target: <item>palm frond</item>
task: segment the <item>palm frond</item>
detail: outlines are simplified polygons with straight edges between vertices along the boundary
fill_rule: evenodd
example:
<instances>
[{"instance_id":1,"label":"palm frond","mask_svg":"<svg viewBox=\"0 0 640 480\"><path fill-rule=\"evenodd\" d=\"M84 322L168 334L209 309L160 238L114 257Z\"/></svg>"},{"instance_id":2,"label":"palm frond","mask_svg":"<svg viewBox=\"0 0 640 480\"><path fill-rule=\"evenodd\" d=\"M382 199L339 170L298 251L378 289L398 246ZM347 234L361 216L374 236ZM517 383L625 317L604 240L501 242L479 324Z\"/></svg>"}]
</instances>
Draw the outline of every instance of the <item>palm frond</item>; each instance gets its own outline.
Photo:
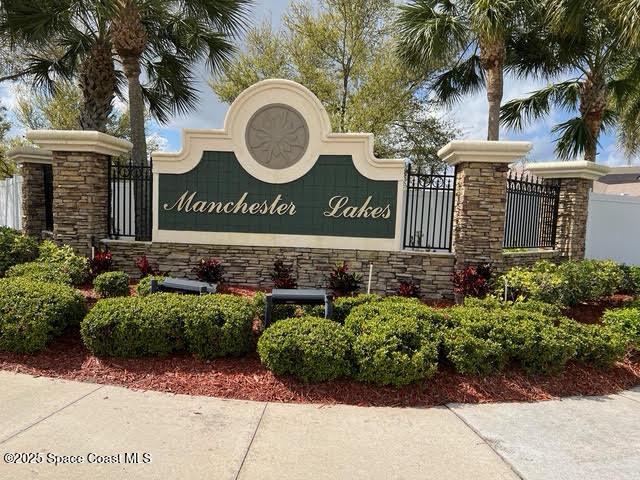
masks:
<instances>
[{"instance_id":1,"label":"palm frond","mask_svg":"<svg viewBox=\"0 0 640 480\"><path fill-rule=\"evenodd\" d=\"M558 107L564 109L571 109L575 107L579 99L580 87L580 82L576 80L572 80L566 82L556 83L532 93L528 98L516 99L506 103L501 109L501 123L509 128L516 130L522 130L526 125L532 121L548 114L552 107Z\"/></svg>"},{"instance_id":2,"label":"palm frond","mask_svg":"<svg viewBox=\"0 0 640 480\"><path fill-rule=\"evenodd\" d=\"M476 55L472 55L468 59L437 75L435 80L432 85L432 89L439 100L447 104L451 104L459 101L461 97L467 94L475 93L483 88L485 84L484 72L480 63L480 58Z\"/></svg>"},{"instance_id":3,"label":"palm frond","mask_svg":"<svg viewBox=\"0 0 640 480\"><path fill-rule=\"evenodd\" d=\"M463 18L457 15L450 2L441 2L437 0L418 0L412 3L399 6L399 11L396 23L398 38L396 50L400 58L407 64L421 71L433 68L439 68L463 51L470 42L470 30Z\"/></svg>"},{"instance_id":4,"label":"palm frond","mask_svg":"<svg viewBox=\"0 0 640 480\"><path fill-rule=\"evenodd\" d=\"M594 138L583 117L576 117L552 127L552 134L557 134L555 151L559 158L563 160L572 160L583 155L587 147L597 143L597 139Z\"/></svg>"}]
</instances>

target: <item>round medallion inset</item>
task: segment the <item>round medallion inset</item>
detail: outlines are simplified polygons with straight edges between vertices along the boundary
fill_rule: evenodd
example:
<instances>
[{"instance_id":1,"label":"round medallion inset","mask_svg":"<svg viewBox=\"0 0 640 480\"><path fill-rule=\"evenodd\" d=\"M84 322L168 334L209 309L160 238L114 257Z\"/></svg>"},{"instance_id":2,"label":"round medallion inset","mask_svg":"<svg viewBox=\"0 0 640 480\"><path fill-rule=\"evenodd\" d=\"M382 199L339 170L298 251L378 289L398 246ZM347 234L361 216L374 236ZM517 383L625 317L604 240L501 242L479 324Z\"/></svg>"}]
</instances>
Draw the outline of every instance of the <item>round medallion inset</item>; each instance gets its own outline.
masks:
<instances>
[{"instance_id":1,"label":"round medallion inset","mask_svg":"<svg viewBox=\"0 0 640 480\"><path fill-rule=\"evenodd\" d=\"M300 113L288 105L278 104L270 104L261 108L253 114L246 127L245 138L247 147L252 156L260 165L272 169L285 169L297 163L303 156L308 146L309 140L309 133L307 123Z\"/></svg>"}]
</instances>

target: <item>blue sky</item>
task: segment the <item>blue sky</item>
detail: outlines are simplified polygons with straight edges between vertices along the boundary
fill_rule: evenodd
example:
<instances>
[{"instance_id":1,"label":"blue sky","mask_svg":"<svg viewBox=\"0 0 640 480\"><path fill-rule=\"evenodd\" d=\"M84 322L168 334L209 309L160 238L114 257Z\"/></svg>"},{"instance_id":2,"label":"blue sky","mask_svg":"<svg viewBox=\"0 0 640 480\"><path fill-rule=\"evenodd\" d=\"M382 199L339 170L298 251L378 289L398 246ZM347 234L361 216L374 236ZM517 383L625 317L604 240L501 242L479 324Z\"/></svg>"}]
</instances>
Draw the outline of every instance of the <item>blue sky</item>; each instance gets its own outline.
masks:
<instances>
[{"instance_id":1,"label":"blue sky","mask_svg":"<svg viewBox=\"0 0 640 480\"><path fill-rule=\"evenodd\" d=\"M171 151L181 150L181 129L186 128L221 128L228 105L219 101L206 82L210 75L203 69L199 69L195 74L200 92L200 107L195 111L185 116L174 118L169 124L162 126L152 125L150 134L156 134L166 140L164 149ZM472 139L486 139L486 127L487 105L485 94L482 92L476 95L464 98L462 102L450 109L444 110L440 114L446 117L452 116L463 131L463 138ZM501 138L507 140L525 140L533 142L534 146L530 159L540 161L550 161L555 159L553 141L550 131L553 125L567 118L560 112L553 112L550 116L533 124L523 132L517 133L503 130ZM273 25L278 27L280 18L289 5L289 0L256 0L250 16L254 23L259 23L266 19L271 19ZM625 164L626 160L619 151L614 137L609 135L602 138L598 162L613 165ZM525 95L529 92L543 86L545 82L525 81L506 78L504 102ZM5 106L11 107L13 103L12 86L3 85L0 89L0 98ZM640 160L635 159L634 163L639 164ZM22 132L11 132L18 135Z\"/></svg>"}]
</instances>

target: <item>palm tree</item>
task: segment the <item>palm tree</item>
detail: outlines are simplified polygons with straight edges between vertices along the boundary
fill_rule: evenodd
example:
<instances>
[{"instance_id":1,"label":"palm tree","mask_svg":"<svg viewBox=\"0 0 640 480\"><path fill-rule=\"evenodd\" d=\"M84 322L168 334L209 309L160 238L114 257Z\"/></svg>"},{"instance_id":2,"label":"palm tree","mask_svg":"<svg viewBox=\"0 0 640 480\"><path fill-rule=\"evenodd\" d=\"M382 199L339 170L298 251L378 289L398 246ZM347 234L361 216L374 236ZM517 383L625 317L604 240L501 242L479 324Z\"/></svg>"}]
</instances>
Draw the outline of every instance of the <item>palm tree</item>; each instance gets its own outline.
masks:
<instances>
[{"instance_id":1,"label":"palm tree","mask_svg":"<svg viewBox=\"0 0 640 480\"><path fill-rule=\"evenodd\" d=\"M28 55L22 75L32 77L35 84L53 90L57 80L78 77L84 99L81 117L83 128L104 131L110 114L115 93L122 96L123 73L114 68L114 59L119 61L127 81L131 132L133 147L131 160L134 165L147 165L147 153L145 126L145 107L161 123L167 122L171 115L185 113L197 107L198 94L192 72L202 60L214 71L225 63L234 50L231 40L245 24L245 9L252 0L33 0L29 2L6 0L1 3L0 31L37 53ZM137 234L147 230L140 188L135 188L135 222ZM144 70L147 82L142 84L139 77Z\"/></svg>"},{"instance_id":2,"label":"palm tree","mask_svg":"<svg viewBox=\"0 0 640 480\"><path fill-rule=\"evenodd\" d=\"M184 113L195 108L197 99L191 71L199 61L205 60L212 72L223 66L235 49L230 40L239 33L246 23L246 8L251 4L251 0L115 0L117 8L110 31L110 36L127 78L129 103L131 115L132 161L137 164L144 164L147 158L145 138L144 99L153 100L151 111L161 122L167 118L163 103L166 93L173 92L175 99L172 113ZM146 66L145 73L151 78L166 78L165 82L143 86L140 81L142 66Z\"/></svg>"},{"instance_id":3,"label":"palm tree","mask_svg":"<svg viewBox=\"0 0 640 480\"><path fill-rule=\"evenodd\" d=\"M139 164L146 163L144 124L145 105L160 123L166 123L172 115L186 113L196 107L198 97L192 72L200 61L205 61L212 71L221 66L233 52L232 38L245 25L245 11L251 0L32 0L5 0L0 3L0 32L27 50L24 68L10 77L31 77L36 86L53 90L58 80L77 78L83 90L83 127L104 131L115 94L123 97L122 88L125 77L129 86L132 141L135 145L132 160ZM141 85L140 76L143 71L147 82Z\"/></svg>"},{"instance_id":4,"label":"palm tree","mask_svg":"<svg viewBox=\"0 0 640 480\"><path fill-rule=\"evenodd\" d=\"M437 75L433 87L438 98L447 104L460 100L464 95L476 92L486 86L489 107L488 118L488 140L499 140L500 116L500 107L503 96L504 73L508 47L524 21L534 10L534 3L527 0L414 0L400 7L397 21L398 39L397 51L402 60L420 72L428 73L436 69Z\"/></svg>"},{"instance_id":5,"label":"palm tree","mask_svg":"<svg viewBox=\"0 0 640 480\"><path fill-rule=\"evenodd\" d=\"M606 128L624 125L625 121L630 123L633 116L632 99L638 98L640 74L640 50L630 47L622 48L624 27L611 16L610 6L598 0L547 0L544 4L546 14L541 23L532 24L528 35L521 36L522 43L513 49L512 67L519 73L532 75L557 81L525 98L513 100L503 106L501 116L502 123L513 129L522 129L532 120L548 115L554 106L577 115L553 127L552 132L557 134L556 153L561 159L570 159L583 154L585 160L596 162L599 137ZM620 132L625 136L624 127Z\"/></svg>"}]
</instances>

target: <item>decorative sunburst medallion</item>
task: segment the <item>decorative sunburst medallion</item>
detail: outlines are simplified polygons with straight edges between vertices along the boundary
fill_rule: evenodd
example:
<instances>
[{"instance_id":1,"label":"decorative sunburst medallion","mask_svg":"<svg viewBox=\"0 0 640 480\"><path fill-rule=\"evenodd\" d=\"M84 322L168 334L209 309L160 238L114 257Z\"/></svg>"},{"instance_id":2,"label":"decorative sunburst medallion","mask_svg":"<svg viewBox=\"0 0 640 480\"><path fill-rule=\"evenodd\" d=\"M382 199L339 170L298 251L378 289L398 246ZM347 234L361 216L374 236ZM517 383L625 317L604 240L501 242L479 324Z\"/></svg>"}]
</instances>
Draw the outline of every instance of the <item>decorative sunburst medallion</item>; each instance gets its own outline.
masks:
<instances>
[{"instance_id":1,"label":"decorative sunburst medallion","mask_svg":"<svg viewBox=\"0 0 640 480\"><path fill-rule=\"evenodd\" d=\"M280 104L271 104L261 108L252 116L247 125L245 136L247 147L254 159L262 166L273 169L284 169L293 165L301 159L307 149L309 140L309 133L307 123L298 111L286 105Z\"/></svg>"}]
</instances>

